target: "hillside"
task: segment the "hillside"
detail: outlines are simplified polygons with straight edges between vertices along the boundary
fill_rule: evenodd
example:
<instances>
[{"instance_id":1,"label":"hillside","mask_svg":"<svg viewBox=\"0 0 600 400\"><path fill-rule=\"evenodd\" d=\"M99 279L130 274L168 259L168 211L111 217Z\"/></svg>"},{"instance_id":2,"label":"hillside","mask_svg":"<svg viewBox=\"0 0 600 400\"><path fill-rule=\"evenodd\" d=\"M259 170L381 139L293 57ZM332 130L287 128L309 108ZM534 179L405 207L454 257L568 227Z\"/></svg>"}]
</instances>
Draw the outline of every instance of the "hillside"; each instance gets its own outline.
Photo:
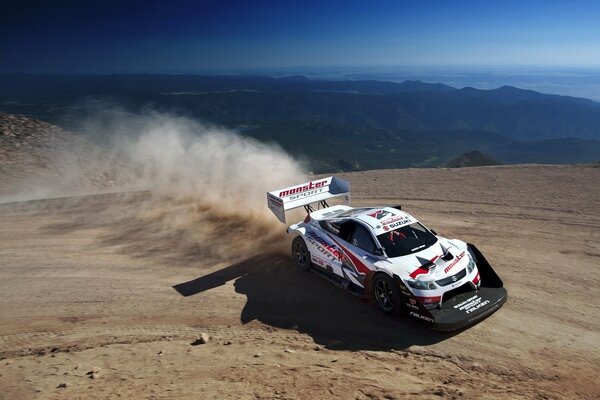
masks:
<instances>
[{"instance_id":1,"label":"hillside","mask_svg":"<svg viewBox=\"0 0 600 400\"><path fill-rule=\"evenodd\" d=\"M465 153L454 159L445 164L445 167L453 168L468 167L473 167L495 165L500 165L501 163L489 156L478 151L475 150L468 153Z\"/></svg>"},{"instance_id":2,"label":"hillside","mask_svg":"<svg viewBox=\"0 0 600 400\"><path fill-rule=\"evenodd\" d=\"M0 113L0 192L0 196L15 195L27 193L34 196L46 196L67 191L101 190L114 189L131 180L131 175L126 173L123 164L99 147L84 139L48 123L19 115Z\"/></svg>"}]
</instances>

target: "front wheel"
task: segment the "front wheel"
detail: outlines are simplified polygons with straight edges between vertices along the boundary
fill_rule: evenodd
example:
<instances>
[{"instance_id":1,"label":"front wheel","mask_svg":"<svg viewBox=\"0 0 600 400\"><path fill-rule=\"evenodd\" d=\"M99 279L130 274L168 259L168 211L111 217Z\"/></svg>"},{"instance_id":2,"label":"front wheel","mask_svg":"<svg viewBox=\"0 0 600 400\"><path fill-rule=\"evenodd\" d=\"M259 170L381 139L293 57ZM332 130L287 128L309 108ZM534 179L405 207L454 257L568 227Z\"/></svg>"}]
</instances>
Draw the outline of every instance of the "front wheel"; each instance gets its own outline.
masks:
<instances>
[{"instance_id":1,"label":"front wheel","mask_svg":"<svg viewBox=\"0 0 600 400\"><path fill-rule=\"evenodd\" d=\"M310 254L306 245L302 237L298 236L293 240L291 250L292 256L298 268L304 270L308 270L311 265L311 259Z\"/></svg>"},{"instance_id":2,"label":"front wheel","mask_svg":"<svg viewBox=\"0 0 600 400\"><path fill-rule=\"evenodd\" d=\"M400 314L401 306L401 301L400 292L398 286L390 276L384 273L378 273L373 280L373 294L380 310L387 314L394 315Z\"/></svg>"}]
</instances>

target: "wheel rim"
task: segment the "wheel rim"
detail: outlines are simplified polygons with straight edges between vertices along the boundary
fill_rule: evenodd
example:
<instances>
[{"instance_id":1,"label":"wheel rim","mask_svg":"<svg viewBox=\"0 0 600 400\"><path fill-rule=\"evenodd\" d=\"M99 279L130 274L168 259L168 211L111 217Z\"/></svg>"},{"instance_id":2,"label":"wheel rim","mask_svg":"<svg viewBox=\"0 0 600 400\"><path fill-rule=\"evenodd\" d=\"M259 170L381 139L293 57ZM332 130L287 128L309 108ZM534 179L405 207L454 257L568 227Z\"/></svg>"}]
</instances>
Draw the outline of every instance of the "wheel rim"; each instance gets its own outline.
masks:
<instances>
[{"instance_id":1,"label":"wheel rim","mask_svg":"<svg viewBox=\"0 0 600 400\"><path fill-rule=\"evenodd\" d=\"M392 310L394 303L393 291L391 286L384 280L380 278L375 284L375 296L377 300L379 306L386 311Z\"/></svg>"},{"instance_id":2,"label":"wheel rim","mask_svg":"<svg viewBox=\"0 0 600 400\"><path fill-rule=\"evenodd\" d=\"M297 264L301 266L305 266L306 265L307 257L307 251L301 243L296 243L294 247L294 253L296 260Z\"/></svg>"}]
</instances>

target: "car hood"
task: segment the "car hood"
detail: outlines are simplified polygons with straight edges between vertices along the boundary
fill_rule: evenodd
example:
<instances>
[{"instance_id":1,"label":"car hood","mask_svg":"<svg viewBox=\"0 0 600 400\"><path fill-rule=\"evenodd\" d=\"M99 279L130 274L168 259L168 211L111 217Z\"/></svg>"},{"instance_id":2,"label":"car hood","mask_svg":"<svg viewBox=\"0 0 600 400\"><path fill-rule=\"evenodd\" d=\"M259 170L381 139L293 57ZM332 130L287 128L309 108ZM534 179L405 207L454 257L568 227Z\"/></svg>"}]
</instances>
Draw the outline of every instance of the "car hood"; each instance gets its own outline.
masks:
<instances>
[{"instance_id":1,"label":"car hood","mask_svg":"<svg viewBox=\"0 0 600 400\"><path fill-rule=\"evenodd\" d=\"M385 263L385 267L403 279L427 280L428 281L441 279L455 274L467 266L470 257L468 252L466 243L458 240L450 240L438 237L438 241L428 248L412 254L400 257L388 258ZM448 256L443 256L451 253L452 257Z\"/></svg>"}]
</instances>

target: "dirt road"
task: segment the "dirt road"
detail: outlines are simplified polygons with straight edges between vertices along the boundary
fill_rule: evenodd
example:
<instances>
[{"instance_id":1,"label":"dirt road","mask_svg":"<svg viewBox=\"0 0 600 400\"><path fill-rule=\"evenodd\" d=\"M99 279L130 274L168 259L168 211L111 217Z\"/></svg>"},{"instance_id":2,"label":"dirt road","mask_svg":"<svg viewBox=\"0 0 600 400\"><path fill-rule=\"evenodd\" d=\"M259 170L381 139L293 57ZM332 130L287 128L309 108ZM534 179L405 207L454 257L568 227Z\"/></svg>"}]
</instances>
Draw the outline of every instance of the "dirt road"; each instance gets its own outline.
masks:
<instances>
[{"instance_id":1,"label":"dirt road","mask_svg":"<svg viewBox=\"0 0 600 400\"><path fill-rule=\"evenodd\" d=\"M289 240L273 222L213 213L214 209L186 201L164 209L146 193L43 200L0 205L0 399L155 398L319 398L362 399L426 398L597 399L600 393L600 168L592 166L514 166L458 169L372 171L342 175L351 180L354 204L400 204L443 236L456 237L477 244L502 278L510 298L501 310L474 327L458 332L437 333L406 319L391 319L380 314L374 305L357 299L310 273L296 270L286 253ZM202 332L211 336L207 344L196 343ZM186 220L177 217L184 208Z\"/></svg>"}]
</instances>

